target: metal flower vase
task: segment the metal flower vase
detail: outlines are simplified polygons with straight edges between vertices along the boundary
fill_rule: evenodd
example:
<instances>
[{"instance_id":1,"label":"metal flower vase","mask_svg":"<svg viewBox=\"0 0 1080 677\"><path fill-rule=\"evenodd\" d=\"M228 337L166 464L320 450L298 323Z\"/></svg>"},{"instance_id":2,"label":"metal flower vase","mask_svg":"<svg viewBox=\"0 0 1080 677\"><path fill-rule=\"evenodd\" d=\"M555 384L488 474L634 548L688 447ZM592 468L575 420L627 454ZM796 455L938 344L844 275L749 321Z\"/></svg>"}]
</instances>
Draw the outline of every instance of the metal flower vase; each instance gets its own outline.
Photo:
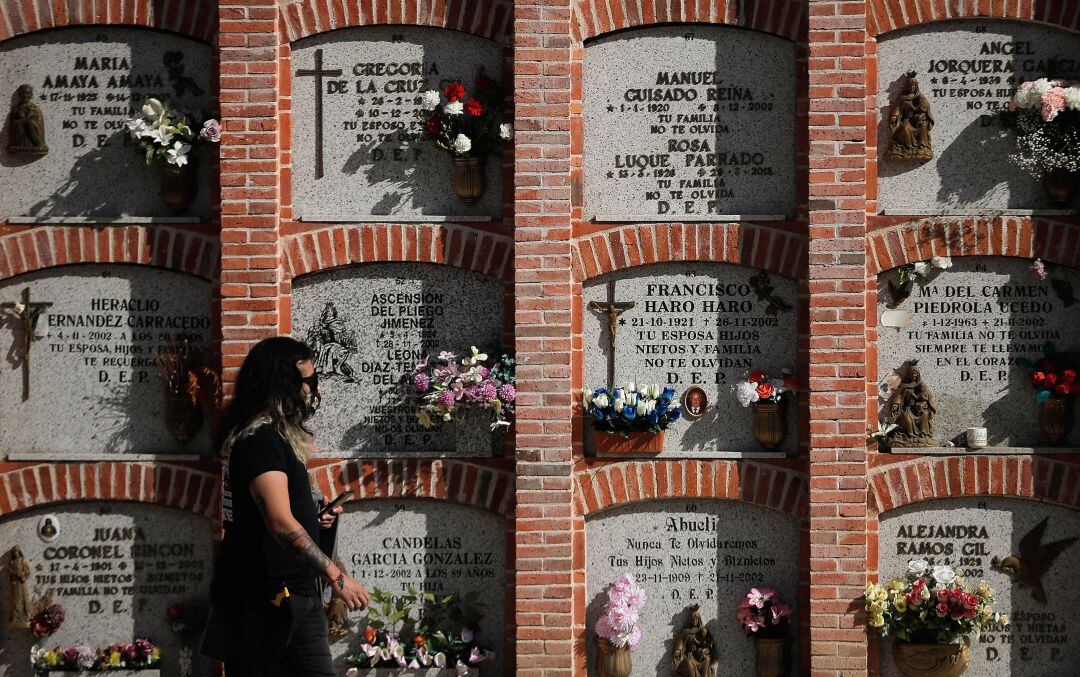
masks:
<instances>
[{"instance_id":1,"label":"metal flower vase","mask_svg":"<svg viewBox=\"0 0 1080 677\"><path fill-rule=\"evenodd\" d=\"M189 161L186 165L179 166L168 163L162 163L161 167L162 175L162 191L163 201L171 208L177 211L184 211L191 207L195 200L197 189L197 171L194 161Z\"/></svg>"},{"instance_id":2,"label":"metal flower vase","mask_svg":"<svg viewBox=\"0 0 1080 677\"><path fill-rule=\"evenodd\" d=\"M968 666L970 656L967 644L923 644L894 641L892 650L894 662L901 673L908 677L956 677L964 673Z\"/></svg>"},{"instance_id":3,"label":"metal flower vase","mask_svg":"<svg viewBox=\"0 0 1080 677\"><path fill-rule=\"evenodd\" d=\"M466 204L472 205L479 201L486 190L486 168L484 159L479 157L452 157L453 167L453 186L455 194Z\"/></svg>"},{"instance_id":4,"label":"metal flower vase","mask_svg":"<svg viewBox=\"0 0 1080 677\"><path fill-rule=\"evenodd\" d=\"M765 451L774 451L783 444L787 436L786 417L786 408L783 403L767 402L758 402L753 404L753 434Z\"/></svg>"},{"instance_id":5,"label":"metal flower vase","mask_svg":"<svg viewBox=\"0 0 1080 677\"><path fill-rule=\"evenodd\" d=\"M788 665L788 650L789 640L785 638L772 638L758 637L754 639L755 657L755 677L785 677L789 674Z\"/></svg>"},{"instance_id":6,"label":"metal flower vase","mask_svg":"<svg viewBox=\"0 0 1080 677\"><path fill-rule=\"evenodd\" d=\"M1059 445L1070 433L1074 423L1073 404L1073 398L1068 395L1055 395L1050 396L1038 406L1038 415L1039 424L1045 440L1049 446Z\"/></svg>"},{"instance_id":7,"label":"metal flower vase","mask_svg":"<svg viewBox=\"0 0 1080 677\"><path fill-rule=\"evenodd\" d=\"M607 641L598 637L597 642L598 649L597 668L600 677L629 677L632 670L632 663L630 650L628 646L616 647Z\"/></svg>"},{"instance_id":8,"label":"metal flower vase","mask_svg":"<svg viewBox=\"0 0 1080 677\"><path fill-rule=\"evenodd\" d=\"M186 393L177 393L166 389L164 405L164 415L166 427L172 437L183 446L193 440L202 428L204 421L203 413L197 401L193 401L192 397Z\"/></svg>"}]
</instances>

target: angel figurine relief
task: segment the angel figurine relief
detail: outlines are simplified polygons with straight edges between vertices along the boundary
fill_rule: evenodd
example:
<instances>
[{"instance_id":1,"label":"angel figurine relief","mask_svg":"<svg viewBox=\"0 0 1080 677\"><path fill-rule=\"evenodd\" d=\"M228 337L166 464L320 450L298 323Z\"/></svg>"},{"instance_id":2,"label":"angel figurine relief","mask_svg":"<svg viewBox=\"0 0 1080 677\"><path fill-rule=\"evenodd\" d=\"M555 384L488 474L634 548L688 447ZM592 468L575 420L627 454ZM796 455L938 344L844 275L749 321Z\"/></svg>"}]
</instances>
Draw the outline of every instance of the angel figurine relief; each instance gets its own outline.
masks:
<instances>
[{"instance_id":1,"label":"angel figurine relief","mask_svg":"<svg viewBox=\"0 0 1080 677\"><path fill-rule=\"evenodd\" d=\"M927 161L933 158L931 131L935 124L928 99L921 93L916 77L916 72L907 72L903 90L890 108L888 120L890 140L885 153L885 160L904 160Z\"/></svg>"},{"instance_id":2,"label":"angel figurine relief","mask_svg":"<svg viewBox=\"0 0 1080 677\"><path fill-rule=\"evenodd\" d=\"M933 421L936 414L936 407L933 393L929 387L922 379L917 360L908 360L891 377L891 391L885 406L884 422L897 426L889 445L894 448L930 447L937 445L933 432Z\"/></svg>"}]
</instances>

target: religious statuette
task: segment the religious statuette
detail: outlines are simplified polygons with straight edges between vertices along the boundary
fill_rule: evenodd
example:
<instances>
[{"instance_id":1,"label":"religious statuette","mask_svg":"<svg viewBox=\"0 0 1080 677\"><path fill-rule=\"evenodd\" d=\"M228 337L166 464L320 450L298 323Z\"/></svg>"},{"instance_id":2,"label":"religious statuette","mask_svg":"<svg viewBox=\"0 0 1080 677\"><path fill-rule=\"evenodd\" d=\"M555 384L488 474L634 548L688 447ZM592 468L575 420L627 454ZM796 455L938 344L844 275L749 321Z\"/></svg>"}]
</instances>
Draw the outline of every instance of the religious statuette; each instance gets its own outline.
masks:
<instances>
[{"instance_id":1,"label":"religious statuette","mask_svg":"<svg viewBox=\"0 0 1080 677\"><path fill-rule=\"evenodd\" d=\"M8 574L10 585L11 613L10 611L9 627L15 629L29 628L32 615L32 604L27 586L31 573L31 569L20 547L16 544L11 550L11 560L8 566Z\"/></svg>"},{"instance_id":2,"label":"religious statuette","mask_svg":"<svg viewBox=\"0 0 1080 677\"><path fill-rule=\"evenodd\" d=\"M47 154L49 150L45 140L45 128L43 111L33 101L33 87L27 83L18 87L16 91L16 101L9 112L8 121L8 140L7 151L12 154L41 156Z\"/></svg>"},{"instance_id":3,"label":"religious statuette","mask_svg":"<svg viewBox=\"0 0 1080 677\"><path fill-rule=\"evenodd\" d=\"M1019 554L1009 556L1002 559L994 556L991 561L991 567L1009 576L1020 586L1031 590L1033 599L1045 606L1048 602L1043 586L1042 579L1057 558L1080 538L1076 537L1063 539L1045 544L1041 543L1049 518L1047 517L1024 536L1019 543Z\"/></svg>"},{"instance_id":4,"label":"religious statuette","mask_svg":"<svg viewBox=\"0 0 1080 677\"><path fill-rule=\"evenodd\" d=\"M899 426L891 441L892 448L930 447L936 444L933 434L933 421L936 411L933 393L927 384L923 382L917 360L908 360L896 372L899 380L886 405L885 421Z\"/></svg>"},{"instance_id":5,"label":"religious statuette","mask_svg":"<svg viewBox=\"0 0 1080 677\"><path fill-rule=\"evenodd\" d=\"M607 298L606 302L593 301L589 302L588 307L591 311L606 317L608 324L608 334L609 344L607 377L609 390L613 389L615 381L615 371L616 337L619 324L625 322L618 317L635 306L635 302L616 302L615 282L610 280L607 284Z\"/></svg>"},{"instance_id":6,"label":"religious statuette","mask_svg":"<svg viewBox=\"0 0 1080 677\"><path fill-rule=\"evenodd\" d=\"M907 72L903 90L891 107L888 118L890 139L885 155L886 160L906 160L927 161L933 159L931 132L935 123L930 110L929 100L920 92L915 71Z\"/></svg>"},{"instance_id":7,"label":"religious statuette","mask_svg":"<svg viewBox=\"0 0 1080 677\"><path fill-rule=\"evenodd\" d=\"M675 633L672 660L672 676L677 677L716 677L717 669L714 640L710 632L702 622L698 604L688 607L689 617L685 626Z\"/></svg>"},{"instance_id":8,"label":"religious statuette","mask_svg":"<svg viewBox=\"0 0 1080 677\"><path fill-rule=\"evenodd\" d=\"M706 391L701 386L690 386L684 393L681 399L683 415L688 421L696 421L701 419L706 413L709 405Z\"/></svg>"},{"instance_id":9,"label":"religious statuette","mask_svg":"<svg viewBox=\"0 0 1080 677\"><path fill-rule=\"evenodd\" d=\"M0 305L0 309L12 313L16 320L21 344L16 350L22 369L22 401L27 401L29 397L30 383L30 353L32 344L40 338L36 332L37 322L42 312L53 304L49 302L31 302L30 288L23 288L20 302L5 302Z\"/></svg>"}]
</instances>

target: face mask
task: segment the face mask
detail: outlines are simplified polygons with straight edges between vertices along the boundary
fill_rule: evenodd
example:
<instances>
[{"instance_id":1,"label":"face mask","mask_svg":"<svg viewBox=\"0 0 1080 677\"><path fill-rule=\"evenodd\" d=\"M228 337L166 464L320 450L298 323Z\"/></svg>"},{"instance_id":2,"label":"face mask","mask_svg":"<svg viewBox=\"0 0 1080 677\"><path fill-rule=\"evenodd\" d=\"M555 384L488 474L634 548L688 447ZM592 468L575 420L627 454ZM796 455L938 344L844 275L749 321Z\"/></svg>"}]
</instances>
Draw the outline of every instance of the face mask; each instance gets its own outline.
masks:
<instances>
[{"instance_id":1,"label":"face mask","mask_svg":"<svg viewBox=\"0 0 1080 677\"><path fill-rule=\"evenodd\" d=\"M311 417L316 413L321 403L321 398L317 392L304 393L304 402L306 410L306 417Z\"/></svg>"}]
</instances>

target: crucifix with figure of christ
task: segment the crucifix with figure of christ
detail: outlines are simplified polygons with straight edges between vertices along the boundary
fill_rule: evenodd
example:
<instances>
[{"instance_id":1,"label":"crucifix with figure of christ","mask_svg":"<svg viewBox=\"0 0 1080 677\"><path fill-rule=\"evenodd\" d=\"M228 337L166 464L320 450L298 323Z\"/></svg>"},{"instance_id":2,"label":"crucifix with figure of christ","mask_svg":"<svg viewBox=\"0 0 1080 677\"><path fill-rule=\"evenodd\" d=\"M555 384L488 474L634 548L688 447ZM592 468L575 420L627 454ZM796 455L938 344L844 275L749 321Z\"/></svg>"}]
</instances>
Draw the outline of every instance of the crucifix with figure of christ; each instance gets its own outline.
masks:
<instances>
[{"instance_id":1,"label":"crucifix with figure of christ","mask_svg":"<svg viewBox=\"0 0 1080 677\"><path fill-rule=\"evenodd\" d=\"M15 310L15 315L20 325L21 337L22 401L27 401L29 397L30 383L30 353L32 344L36 339L36 327L38 319L42 312L53 304L46 302L31 302L30 288L23 288L20 302L8 302L0 303L0 309L7 310Z\"/></svg>"},{"instance_id":2,"label":"crucifix with figure of christ","mask_svg":"<svg viewBox=\"0 0 1080 677\"><path fill-rule=\"evenodd\" d=\"M323 175L323 113L324 77L338 77L342 76L342 70L338 69L323 70L323 50L318 48L315 52L315 69L299 69L295 72L297 77L311 76L315 78L316 85L315 108L315 169L316 179L321 179Z\"/></svg>"},{"instance_id":3,"label":"crucifix with figure of christ","mask_svg":"<svg viewBox=\"0 0 1080 677\"><path fill-rule=\"evenodd\" d=\"M615 366L616 338L620 315L634 307L635 301L619 302L615 301L615 281L609 281L606 288L607 292L606 302L594 301L589 302L588 308L595 313L606 316L609 330L609 348L607 364L607 384L609 391L614 387L615 379Z\"/></svg>"}]
</instances>

